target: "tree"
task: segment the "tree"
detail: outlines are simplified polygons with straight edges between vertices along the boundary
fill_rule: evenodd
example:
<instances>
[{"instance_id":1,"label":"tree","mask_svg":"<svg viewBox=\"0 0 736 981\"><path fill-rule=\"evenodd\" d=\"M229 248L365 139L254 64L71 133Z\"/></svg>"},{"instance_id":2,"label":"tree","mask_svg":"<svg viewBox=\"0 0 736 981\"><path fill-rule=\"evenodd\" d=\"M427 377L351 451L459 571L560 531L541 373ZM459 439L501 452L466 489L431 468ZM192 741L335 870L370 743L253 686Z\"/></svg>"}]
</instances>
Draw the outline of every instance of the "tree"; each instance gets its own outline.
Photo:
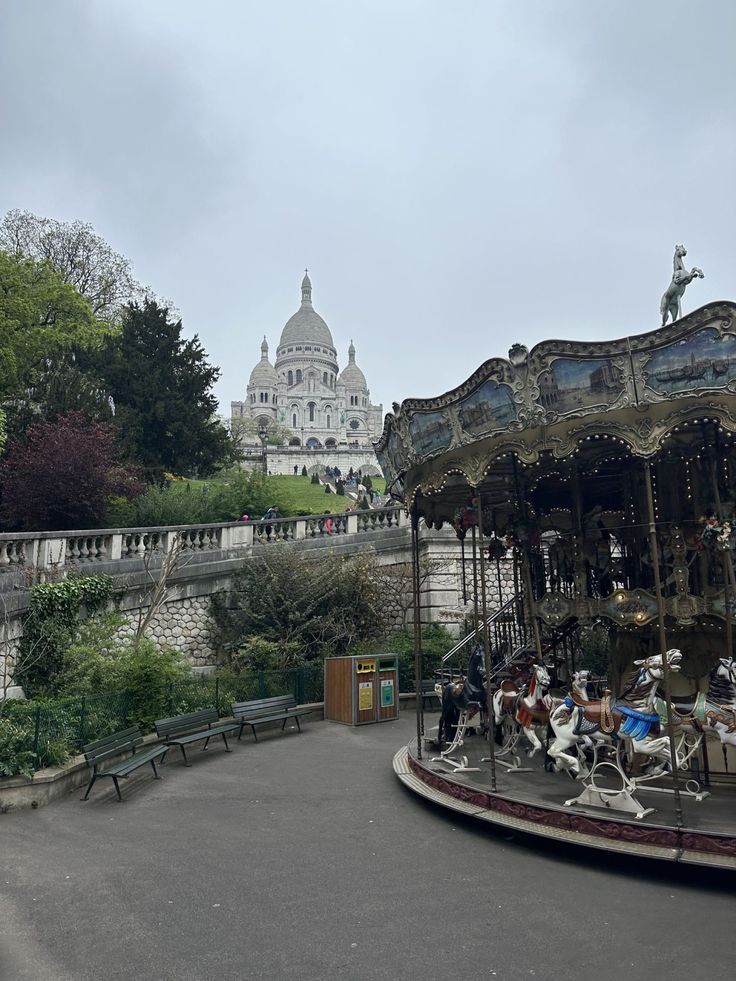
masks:
<instances>
[{"instance_id":1,"label":"tree","mask_svg":"<svg viewBox=\"0 0 736 981\"><path fill-rule=\"evenodd\" d=\"M46 263L0 252L0 401L8 416L8 432L17 436L32 422L42 417L47 418L57 414L49 404L49 394L55 389L55 408L62 414L71 407L80 408L86 399L96 400L98 407L107 405L104 393L100 395L89 366L81 365L86 353L99 347L110 332L95 319L90 305Z\"/></svg>"},{"instance_id":2,"label":"tree","mask_svg":"<svg viewBox=\"0 0 736 981\"><path fill-rule=\"evenodd\" d=\"M2 502L0 513L6 526L18 531L59 530L97 526L103 518L111 495L133 496L143 488L132 470L120 465L114 431L110 426L88 421L78 413L71 413L55 422L35 425L28 430L25 441L14 440L0 466L0 482L2 486Z\"/></svg>"},{"instance_id":3,"label":"tree","mask_svg":"<svg viewBox=\"0 0 736 981\"><path fill-rule=\"evenodd\" d=\"M0 248L15 255L30 258L39 263L47 263L66 283L87 300L95 316L101 319L112 321L117 320L125 304L142 296L143 288L133 279L129 261L114 251L105 240L96 234L90 224L79 221L67 223L37 216L29 212L16 209L6 214L0 228Z\"/></svg>"},{"instance_id":4,"label":"tree","mask_svg":"<svg viewBox=\"0 0 736 981\"><path fill-rule=\"evenodd\" d=\"M210 365L197 336L189 340L182 339L182 322L171 319L168 308L148 299L142 305L133 302L126 307L120 336L110 340L100 360L99 370L114 400L116 424L120 431L122 444L130 458L142 466L150 477L156 479L164 472L204 476L237 458L237 451L228 433L216 416L217 401L211 390L220 373L219 368Z\"/></svg>"},{"instance_id":5,"label":"tree","mask_svg":"<svg viewBox=\"0 0 736 981\"><path fill-rule=\"evenodd\" d=\"M356 642L381 633L384 627L382 596L375 579L373 558L363 553L348 559L330 554L318 557L289 548L268 547L263 554L248 561L237 575L230 593L213 596L212 605L216 644L228 655L248 645L254 636L276 644L296 645L293 649L307 660L345 653Z\"/></svg>"}]
</instances>

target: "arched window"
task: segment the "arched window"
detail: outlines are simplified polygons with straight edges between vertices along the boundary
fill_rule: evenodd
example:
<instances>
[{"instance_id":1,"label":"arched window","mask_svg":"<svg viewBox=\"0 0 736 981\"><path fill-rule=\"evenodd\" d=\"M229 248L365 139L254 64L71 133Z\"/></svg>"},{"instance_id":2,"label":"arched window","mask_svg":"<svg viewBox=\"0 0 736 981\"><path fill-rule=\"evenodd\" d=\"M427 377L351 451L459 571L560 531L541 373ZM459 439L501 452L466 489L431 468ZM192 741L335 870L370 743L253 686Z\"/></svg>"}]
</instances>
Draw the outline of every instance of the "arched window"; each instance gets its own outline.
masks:
<instances>
[{"instance_id":1,"label":"arched window","mask_svg":"<svg viewBox=\"0 0 736 981\"><path fill-rule=\"evenodd\" d=\"M309 421L314 423L315 419L315 412L316 406L314 402L308 403L309 417Z\"/></svg>"},{"instance_id":2,"label":"arched window","mask_svg":"<svg viewBox=\"0 0 736 981\"><path fill-rule=\"evenodd\" d=\"M328 414L326 417L326 428L331 428L331 418Z\"/></svg>"},{"instance_id":3,"label":"arched window","mask_svg":"<svg viewBox=\"0 0 736 981\"><path fill-rule=\"evenodd\" d=\"M298 384L302 382L302 370L297 368L296 373L296 383Z\"/></svg>"},{"instance_id":4,"label":"arched window","mask_svg":"<svg viewBox=\"0 0 736 981\"><path fill-rule=\"evenodd\" d=\"M323 383L326 387L328 384L328 376L327 372L323 372Z\"/></svg>"},{"instance_id":5,"label":"arched window","mask_svg":"<svg viewBox=\"0 0 736 981\"><path fill-rule=\"evenodd\" d=\"M296 413L293 413L292 418L292 428L297 428L297 417Z\"/></svg>"},{"instance_id":6,"label":"arched window","mask_svg":"<svg viewBox=\"0 0 736 981\"><path fill-rule=\"evenodd\" d=\"M287 374L287 383L290 387L294 382L294 378L292 370L289 370Z\"/></svg>"}]
</instances>

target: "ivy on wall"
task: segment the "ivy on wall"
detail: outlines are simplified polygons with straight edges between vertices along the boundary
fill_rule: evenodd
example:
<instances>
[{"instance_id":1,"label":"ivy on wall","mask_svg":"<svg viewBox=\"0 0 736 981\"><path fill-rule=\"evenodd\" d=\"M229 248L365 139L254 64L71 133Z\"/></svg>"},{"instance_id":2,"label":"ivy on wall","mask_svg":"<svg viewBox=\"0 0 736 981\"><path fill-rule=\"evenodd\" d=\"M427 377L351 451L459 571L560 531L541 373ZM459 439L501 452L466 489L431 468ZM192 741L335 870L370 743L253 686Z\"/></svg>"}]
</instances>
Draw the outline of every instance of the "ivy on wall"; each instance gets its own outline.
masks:
<instances>
[{"instance_id":1,"label":"ivy on wall","mask_svg":"<svg viewBox=\"0 0 736 981\"><path fill-rule=\"evenodd\" d=\"M113 579L108 576L70 576L60 582L37 584L31 588L30 608L20 644L15 675L16 681L31 695L42 694L53 687L53 678L62 668L64 652L71 642L81 613L89 614L103 607L113 595Z\"/></svg>"}]
</instances>

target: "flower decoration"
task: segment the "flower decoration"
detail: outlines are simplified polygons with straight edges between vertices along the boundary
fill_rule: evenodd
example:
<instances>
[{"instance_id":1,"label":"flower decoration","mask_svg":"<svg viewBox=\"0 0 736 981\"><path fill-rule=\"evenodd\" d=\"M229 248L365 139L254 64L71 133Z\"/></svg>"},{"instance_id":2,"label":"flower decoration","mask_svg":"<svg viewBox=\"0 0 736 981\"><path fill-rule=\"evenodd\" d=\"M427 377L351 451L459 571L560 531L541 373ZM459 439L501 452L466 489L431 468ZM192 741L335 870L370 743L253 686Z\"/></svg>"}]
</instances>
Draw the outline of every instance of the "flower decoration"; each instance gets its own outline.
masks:
<instances>
[{"instance_id":1,"label":"flower decoration","mask_svg":"<svg viewBox=\"0 0 736 981\"><path fill-rule=\"evenodd\" d=\"M700 518L700 530L697 541L699 549L707 548L713 550L732 550L736 545L736 525L732 517L719 517L712 514Z\"/></svg>"}]
</instances>

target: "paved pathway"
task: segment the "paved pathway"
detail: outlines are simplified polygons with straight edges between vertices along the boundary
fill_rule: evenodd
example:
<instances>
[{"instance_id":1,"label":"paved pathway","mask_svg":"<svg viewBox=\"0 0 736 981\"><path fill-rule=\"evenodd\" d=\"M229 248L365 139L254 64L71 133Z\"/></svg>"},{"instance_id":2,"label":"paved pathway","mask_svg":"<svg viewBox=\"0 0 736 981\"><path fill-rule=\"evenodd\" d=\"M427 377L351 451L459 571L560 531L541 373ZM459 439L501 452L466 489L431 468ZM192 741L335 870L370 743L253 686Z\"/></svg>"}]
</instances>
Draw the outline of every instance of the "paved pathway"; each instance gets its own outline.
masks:
<instances>
[{"instance_id":1,"label":"paved pathway","mask_svg":"<svg viewBox=\"0 0 736 981\"><path fill-rule=\"evenodd\" d=\"M96 787L87 805L75 794L42 810L0 814L0 978L4 981L90 981L104 978L149 981L291 981L377 981L385 979L590 979L594 981L656 981L681 977L701 981L733 981L736 960L734 880L721 875L710 888L704 873L546 847L489 834L410 795L397 781L390 766L394 749L410 737L414 724L409 714L399 722L353 729L330 723L306 723L303 736L264 734L261 744L243 743L230 756L215 747L185 770L173 754L160 783L139 774L129 783L123 805Z\"/></svg>"}]
</instances>

